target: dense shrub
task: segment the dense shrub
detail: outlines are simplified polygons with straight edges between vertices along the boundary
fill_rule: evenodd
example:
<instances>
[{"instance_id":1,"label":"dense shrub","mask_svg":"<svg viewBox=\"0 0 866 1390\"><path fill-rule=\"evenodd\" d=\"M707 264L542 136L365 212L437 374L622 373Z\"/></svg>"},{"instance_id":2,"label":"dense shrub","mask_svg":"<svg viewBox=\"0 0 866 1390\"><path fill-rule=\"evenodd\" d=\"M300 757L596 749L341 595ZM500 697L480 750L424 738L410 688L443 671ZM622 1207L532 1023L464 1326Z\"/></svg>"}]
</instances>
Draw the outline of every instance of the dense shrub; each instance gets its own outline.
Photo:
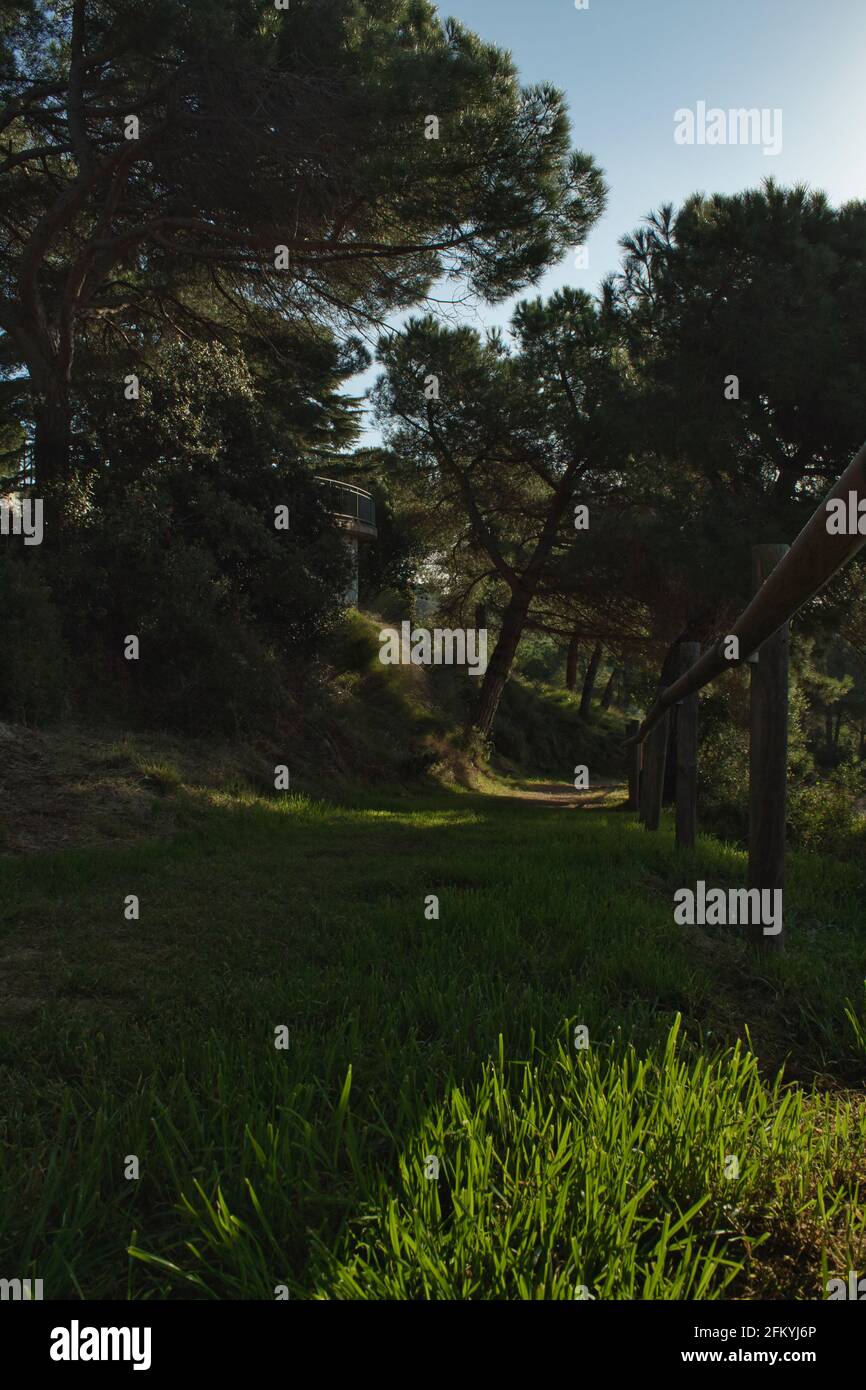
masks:
<instances>
[{"instance_id":1,"label":"dense shrub","mask_svg":"<svg viewBox=\"0 0 866 1390\"><path fill-rule=\"evenodd\" d=\"M62 632L61 618L38 556L23 547L19 552L11 549L0 550L0 715L14 721L29 723L60 715L65 705L70 662Z\"/></svg>"},{"instance_id":2,"label":"dense shrub","mask_svg":"<svg viewBox=\"0 0 866 1390\"><path fill-rule=\"evenodd\" d=\"M749 807L749 732L747 718L747 686L745 677L732 674L724 688L717 688L701 700L701 736L698 762L699 816L702 827L727 839L745 843L748 835ZM857 845L859 837L851 778L840 772L829 778L818 770L805 735L808 709L805 693L795 681L790 688L787 805L788 839L793 847L843 855Z\"/></svg>"},{"instance_id":3,"label":"dense shrub","mask_svg":"<svg viewBox=\"0 0 866 1390\"><path fill-rule=\"evenodd\" d=\"M65 643L74 658L68 665L70 703L83 711L177 729L228 733L269 726L279 713L285 680L303 666L341 610L348 565L345 547L326 513L309 467L285 438L243 361L217 346L167 345L151 364L138 401L110 410L106 397L117 385L91 381L77 418L76 457L81 504L59 532L47 529L42 547L21 551L14 580L18 588L4 605L6 674L0 681L0 715L40 717L56 712L64 682L56 668ZM124 660L124 640L131 633L140 639L140 660ZM276 507L288 507L289 529L275 527Z\"/></svg>"}]
</instances>

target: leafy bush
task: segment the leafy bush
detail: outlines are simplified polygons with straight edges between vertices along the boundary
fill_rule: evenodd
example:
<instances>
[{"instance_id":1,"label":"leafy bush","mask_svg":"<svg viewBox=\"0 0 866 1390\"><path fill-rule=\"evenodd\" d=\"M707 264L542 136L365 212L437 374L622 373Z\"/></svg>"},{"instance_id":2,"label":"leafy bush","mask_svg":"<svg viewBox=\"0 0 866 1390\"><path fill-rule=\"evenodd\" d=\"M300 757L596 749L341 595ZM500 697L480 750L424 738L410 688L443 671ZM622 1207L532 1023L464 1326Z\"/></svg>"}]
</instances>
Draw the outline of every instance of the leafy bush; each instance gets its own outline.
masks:
<instances>
[{"instance_id":1,"label":"leafy bush","mask_svg":"<svg viewBox=\"0 0 866 1390\"><path fill-rule=\"evenodd\" d=\"M63 682L55 672L61 632L74 657L72 698L90 715L118 716L151 726L219 733L271 729L283 706L286 681L304 665L340 612L348 565L345 546L329 519L309 469L262 400L245 361L218 346L167 344L149 363L139 402L117 411L114 383L92 381L78 414L75 453L81 505L39 556L40 578L4 605L6 649L14 658L0 696L7 713L39 717L56 711ZM124 660L124 639L133 633L141 642L140 660ZM288 507L288 528L276 528L276 507Z\"/></svg>"},{"instance_id":2,"label":"leafy bush","mask_svg":"<svg viewBox=\"0 0 866 1390\"><path fill-rule=\"evenodd\" d=\"M851 849L856 839L851 792L831 781L823 781L807 785L795 785L789 788L787 822L792 842L805 849L840 855Z\"/></svg>"},{"instance_id":3,"label":"leafy bush","mask_svg":"<svg viewBox=\"0 0 866 1390\"><path fill-rule=\"evenodd\" d=\"M725 838L745 842L748 835L749 809L749 732L746 717L746 684L742 678L738 685L714 691L701 702L701 739L698 763L699 815L702 826ZM790 844L798 848L842 855L855 846L857 835L853 809L852 775L849 769L841 769L830 778L820 776L805 737L807 706L805 694L798 684L791 682L789 718L787 826Z\"/></svg>"},{"instance_id":4,"label":"leafy bush","mask_svg":"<svg viewBox=\"0 0 866 1390\"><path fill-rule=\"evenodd\" d=\"M729 718L720 717L715 701L701 701L701 735L698 759L698 783L699 815L701 824L726 839L741 840L747 835L749 795L749 731Z\"/></svg>"}]
</instances>

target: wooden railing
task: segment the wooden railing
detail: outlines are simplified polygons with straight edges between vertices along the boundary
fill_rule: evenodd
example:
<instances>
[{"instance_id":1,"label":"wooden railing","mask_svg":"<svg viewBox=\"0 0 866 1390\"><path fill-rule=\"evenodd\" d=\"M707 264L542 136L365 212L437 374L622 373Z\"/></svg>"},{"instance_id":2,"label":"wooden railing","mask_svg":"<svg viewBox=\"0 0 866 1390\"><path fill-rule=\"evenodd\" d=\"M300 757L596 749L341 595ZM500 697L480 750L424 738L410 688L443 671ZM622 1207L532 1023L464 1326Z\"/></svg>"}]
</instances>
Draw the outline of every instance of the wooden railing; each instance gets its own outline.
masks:
<instances>
[{"instance_id":1,"label":"wooden railing","mask_svg":"<svg viewBox=\"0 0 866 1390\"><path fill-rule=\"evenodd\" d=\"M749 862L749 887L781 889L784 881L788 705L788 653L790 621L866 543L866 516L860 517L863 527L836 534L828 529L829 503L840 500L857 520L860 501L866 502L866 448L864 444L791 545L753 547L753 597L727 633L718 637L702 655L694 643L680 645L680 675L660 693L641 724L630 726L629 804L650 831L659 827L667 756L669 711L677 706L676 842L681 849L694 847L696 822L697 693L733 665L748 662L751 668ZM781 948L782 933L763 941Z\"/></svg>"}]
</instances>

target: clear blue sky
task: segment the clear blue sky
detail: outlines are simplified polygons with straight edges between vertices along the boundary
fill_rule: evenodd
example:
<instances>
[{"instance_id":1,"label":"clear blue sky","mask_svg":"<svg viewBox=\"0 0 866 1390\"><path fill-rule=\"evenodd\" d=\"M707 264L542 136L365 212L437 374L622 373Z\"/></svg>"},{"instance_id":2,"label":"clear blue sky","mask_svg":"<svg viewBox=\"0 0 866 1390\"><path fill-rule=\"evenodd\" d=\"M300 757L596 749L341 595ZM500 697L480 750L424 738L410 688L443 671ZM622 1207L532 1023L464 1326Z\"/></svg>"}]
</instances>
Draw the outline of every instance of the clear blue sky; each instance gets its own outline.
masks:
<instances>
[{"instance_id":1,"label":"clear blue sky","mask_svg":"<svg viewBox=\"0 0 866 1390\"><path fill-rule=\"evenodd\" d=\"M576 10L574 0L451 0L438 8L512 53L523 82L551 81L567 94L574 145L590 153L605 172L610 189L606 213L587 241L589 268L577 269L572 255L548 272L536 293L546 294L567 282L595 292L605 275L619 265L618 238L637 227L645 213L667 201L679 206L692 192L733 192L756 186L770 174L786 185L801 182L824 190L834 204L866 196L866 0L589 0L589 10ZM761 147L741 144L685 145L675 143L675 112L703 101L707 107L782 110L782 151L766 156ZM509 320L510 307L480 305L460 315L480 327ZM375 369L350 384L357 393L375 379ZM371 430L364 442L375 442L379 436Z\"/></svg>"}]
</instances>

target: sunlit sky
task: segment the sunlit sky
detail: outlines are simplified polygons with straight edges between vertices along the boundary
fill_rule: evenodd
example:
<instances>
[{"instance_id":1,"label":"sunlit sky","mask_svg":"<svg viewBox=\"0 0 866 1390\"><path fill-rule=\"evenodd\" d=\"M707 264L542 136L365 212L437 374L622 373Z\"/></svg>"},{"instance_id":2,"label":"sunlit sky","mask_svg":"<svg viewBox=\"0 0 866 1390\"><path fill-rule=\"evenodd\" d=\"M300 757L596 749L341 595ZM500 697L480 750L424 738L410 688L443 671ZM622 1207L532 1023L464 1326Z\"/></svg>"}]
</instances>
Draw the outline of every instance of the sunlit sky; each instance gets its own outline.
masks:
<instances>
[{"instance_id":1,"label":"sunlit sky","mask_svg":"<svg viewBox=\"0 0 866 1390\"><path fill-rule=\"evenodd\" d=\"M666 201L678 206L693 192L730 193L759 185L769 174L785 184L803 183L824 190L834 204L866 196L866 0L589 0L589 9L577 10L573 0L453 0L438 7L487 39L512 52L523 82L551 81L565 92L571 116L574 145L590 153L604 171L610 188L606 213L587 239L588 267L578 269L573 253L548 272L535 293L547 294L566 283L595 292L605 275L619 265L618 238L636 228L648 212ZM675 111L696 108L701 101L709 108L763 108L782 111L782 149L778 155L765 155L760 145L686 145L675 143ZM460 307L460 317L480 327L508 322L512 305ZM351 382L348 389L359 394L377 377L376 368ZM363 442L377 443L378 433L370 428Z\"/></svg>"}]
</instances>

